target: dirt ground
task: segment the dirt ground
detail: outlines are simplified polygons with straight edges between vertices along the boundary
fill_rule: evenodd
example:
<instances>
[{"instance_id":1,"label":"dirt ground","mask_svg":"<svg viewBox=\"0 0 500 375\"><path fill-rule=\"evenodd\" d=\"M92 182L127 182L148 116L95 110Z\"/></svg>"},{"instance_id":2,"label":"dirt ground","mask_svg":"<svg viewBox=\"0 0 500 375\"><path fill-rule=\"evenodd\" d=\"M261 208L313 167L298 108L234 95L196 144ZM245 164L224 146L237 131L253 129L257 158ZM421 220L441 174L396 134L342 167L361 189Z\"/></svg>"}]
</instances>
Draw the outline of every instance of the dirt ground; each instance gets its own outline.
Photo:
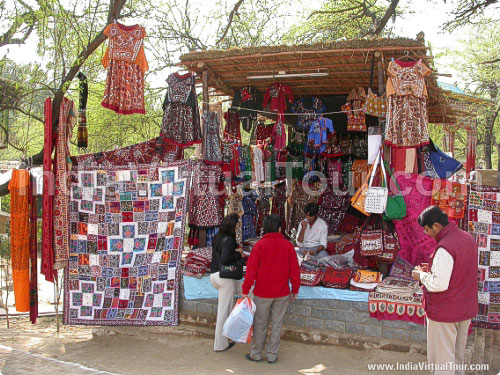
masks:
<instances>
[{"instance_id":1,"label":"dirt ground","mask_svg":"<svg viewBox=\"0 0 500 375\"><path fill-rule=\"evenodd\" d=\"M258 363L250 362L243 357L250 349L250 344L238 344L226 352L218 353L213 352L213 341L209 339L167 333L163 339L118 335L92 336L92 328L79 326L62 326L58 337L56 333L55 318L39 318L37 325L32 325L27 318L16 318L12 320L10 329L5 328L5 319L0 320L0 375L21 375L30 374L45 375L66 374L70 375L105 374L143 375L148 374L176 375L181 374L206 375L219 374L319 374L323 375L332 374L377 374L384 375L384 372L368 371L367 363L389 363L426 361L423 355L376 350L359 350L334 346L309 345L290 341L282 341L278 362L270 365L265 361ZM409 372L390 371L390 375L405 374Z\"/></svg>"}]
</instances>

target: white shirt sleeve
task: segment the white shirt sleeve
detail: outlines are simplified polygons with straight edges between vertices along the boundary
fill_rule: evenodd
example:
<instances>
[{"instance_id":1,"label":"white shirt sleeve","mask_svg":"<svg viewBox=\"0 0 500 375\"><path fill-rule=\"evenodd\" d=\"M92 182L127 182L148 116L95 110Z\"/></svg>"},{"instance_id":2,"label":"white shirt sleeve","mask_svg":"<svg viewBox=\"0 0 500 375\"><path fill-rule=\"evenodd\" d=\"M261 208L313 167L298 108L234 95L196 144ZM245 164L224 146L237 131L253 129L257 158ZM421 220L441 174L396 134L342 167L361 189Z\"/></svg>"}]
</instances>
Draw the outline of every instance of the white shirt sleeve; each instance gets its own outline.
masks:
<instances>
[{"instance_id":1,"label":"white shirt sleeve","mask_svg":"<svg viewBox=\"0 0 500 375\"><path fill-rule=\"evenodd\" d=\"M298 238L299 238L302 227L302 221L301 221L298 226L296 238L296 244L299 246L303 245L302 244L302 242L299 242Z\"/></svg>"},{"instance_id":2,"label":"white shirt sleeve","mask_svg":"<svg viewBox=\"0 0 500 375\"><path fill-rule=\"evenodd\" d=\"M325 251L327 248L328 227L326 223L323 223L323 224L320 230L320 246L321 244L324 248Z\"/></svg>"},{"instance_id":3,"label":"white shirt sleeve","mask_svg":"<svg viewBox=\"0 0 500 375\"><path fill-rule=\"evenodd\" d=\"M442 292L447 290L448 288L454 264L453 258L444 248L439 247L434 257L432 267L430 272L425 272L420 274L420 280L429 292Z\"/></svg>"}]
</instances>

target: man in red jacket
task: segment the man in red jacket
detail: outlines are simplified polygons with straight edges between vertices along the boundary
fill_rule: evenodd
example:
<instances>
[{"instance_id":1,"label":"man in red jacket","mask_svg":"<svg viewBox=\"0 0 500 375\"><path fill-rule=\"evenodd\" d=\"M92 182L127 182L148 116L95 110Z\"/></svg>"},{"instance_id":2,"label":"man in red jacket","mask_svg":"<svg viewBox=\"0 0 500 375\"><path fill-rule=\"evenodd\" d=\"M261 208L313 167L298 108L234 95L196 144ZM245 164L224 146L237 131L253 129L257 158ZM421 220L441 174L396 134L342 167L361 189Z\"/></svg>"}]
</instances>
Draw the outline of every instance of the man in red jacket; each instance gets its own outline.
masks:
<instances>
[{"instance_id":1,"label":"man in red jacket","mask_svg":"<svg viewBox=\"0 0 500 375\"><path fill-rule=\"evenodd\" d=\"M437 241L436 249L430 256L428 265L417 266L412 273L413 278L420 281L424 288L424 306L427 317L427 352L429 367L431 374L454 375L457 368L457 373L463 374L463 367L468 329L471 319L478 314L478 247L473 237L468 233L459 229L455 223L449 223L447 215L437 206L432 206L425 209L418 218L419 225L423 227L426 233Z\"/></svg>"},{"instance_id":2,"label":"man in red jacket","mask_svg":"<svg viewBox=\"0 0 500 375\"><path fill-rule=\"evenodd\" d=\"M290 299L295 299L300 287L300 272L296 253L293 246L279 231L281 224L281 216L273 214L264 218L263 224L264 234L263 238L256 243L248 260L244 282L242 286L243 297L247 297L250 289L255 284L253 291L256 310L254 318L253 335L251 352L245 356L248 360L257 362L262 361L262 353L266 341L269 318L271 318L272 329L266 352L266 356L269 363L276 363L280 344L281 330L284 318ZM289 281L293 290L290 291Z\"/></svg>"}]
</instances>

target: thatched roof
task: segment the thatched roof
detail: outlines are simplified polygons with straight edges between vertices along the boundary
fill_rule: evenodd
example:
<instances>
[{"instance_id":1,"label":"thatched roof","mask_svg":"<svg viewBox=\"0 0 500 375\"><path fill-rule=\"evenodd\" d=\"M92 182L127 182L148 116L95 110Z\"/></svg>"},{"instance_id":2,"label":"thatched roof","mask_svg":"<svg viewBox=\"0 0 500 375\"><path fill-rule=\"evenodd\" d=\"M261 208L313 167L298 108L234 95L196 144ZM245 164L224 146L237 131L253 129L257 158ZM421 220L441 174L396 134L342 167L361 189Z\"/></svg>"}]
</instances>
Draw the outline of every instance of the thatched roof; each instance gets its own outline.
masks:
<instances>
[{"instance_id":1,"label":"thatched roof","mask_svg":"<svg viewBox=\"0 0 500 375\"><path fill-rule=\"evenodd\" d=\"M404 38L395 39L352 40L306 45L235 48L227 50L215 50L194 52L181 56L181 65L201 76L205 69L208 73L208 85L221 95L234 96L234 90L246 85L252 85L264 92L275 81L283 82L292 88L294 96L327 95L346 95L354 88L360 86L368 88L370 81L371 62L374 51L381 52L375 61L381 61L385 68L391 59L407 55L417 59L422 59L425 64L432 68L432 57L427 54L428 49L422 39L415 40ZM426 82L429 95L428 110L430 123L453 123L453 117L442 91L436 83L436 71L434 74L426 78ZM280 71L291 73L311 72L318 69L329 72L327 77L272 77L267 79L249 80L247 76L258 75L276 75ZM378 89L377 74L377 64L375 64L375 73L372 86L374 91Z\"/></svg>"}]
</instances>

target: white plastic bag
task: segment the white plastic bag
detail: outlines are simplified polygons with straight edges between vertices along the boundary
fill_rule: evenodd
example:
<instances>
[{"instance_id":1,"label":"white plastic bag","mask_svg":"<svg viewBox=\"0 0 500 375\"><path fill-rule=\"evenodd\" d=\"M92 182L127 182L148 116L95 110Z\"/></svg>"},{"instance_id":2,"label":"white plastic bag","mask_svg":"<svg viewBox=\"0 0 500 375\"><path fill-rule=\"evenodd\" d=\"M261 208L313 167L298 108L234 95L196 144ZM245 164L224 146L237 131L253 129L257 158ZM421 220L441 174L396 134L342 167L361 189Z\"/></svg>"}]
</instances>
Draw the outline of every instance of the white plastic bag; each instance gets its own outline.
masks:
<instances>
[{"instance_id":1,"label":"white plastic bag","mask_svg":"<svg viewBox=\"0 0 500 375\"><path fill-rule=\"evenodd\" d=\"M223 326L223 336L224 336L236 342L243 343L247 343L251 337L252 333L253 318L255 313L256 308L255 304L249 297L238 299L235 306Z\"/></svg>"}]
</instances>

